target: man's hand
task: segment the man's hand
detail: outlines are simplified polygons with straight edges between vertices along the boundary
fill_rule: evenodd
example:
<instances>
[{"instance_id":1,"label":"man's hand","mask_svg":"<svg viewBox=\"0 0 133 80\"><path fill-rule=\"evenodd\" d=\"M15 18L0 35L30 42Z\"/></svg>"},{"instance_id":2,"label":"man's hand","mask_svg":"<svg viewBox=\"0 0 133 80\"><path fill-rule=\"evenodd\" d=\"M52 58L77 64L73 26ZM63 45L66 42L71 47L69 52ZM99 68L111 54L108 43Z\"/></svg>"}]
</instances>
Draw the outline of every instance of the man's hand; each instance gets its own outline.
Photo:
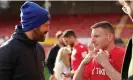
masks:
<instances>
[{"instance_id":1,"label":"man's hand","mask_svg":"<svg viewBox=\"0 0 133 80\"><path fill-rule=\"evenodd\" d=\"M92 42L88 44L88 50L90 51L94 51L95 49L94 44Z\"/></svg>"},{"instance_id":2,"label":"man's hand","mask_svg":"<svg viewBox=\"0 0 133 80\"><path fill-rule=\"evenodd\" d=\"M73 76L71 72L67 73L63 76L68 77L72 77Z\"/></svg>"},{"instance_id":3,"label":"man's hand","mask_svg":"<svg viewBox=\"0 0 133 80\"><path fill-rule=\"evenodd\" d=\"M71 72L65 74L64 77L73 77L73 76L75 72L75 71L72 70Z\"/></svg>"},{"instance_id":4,"label":"man's hand","mask_svg":"<svg viewBox=\"0 0 133 80\"><path fill-rule=\"evenodd\" d=\"M89 51L89 52L86 57L82 60L82 64L86 64L85 65L89 63L91 60L92 59L95 57L96 53L96 51Z\"/></svg>"},{"instance_id":5,"label":"man's hand","mask_svg":"<svg viewBox=\"0 0 133 80\"><path fill-rule=\"evenodd\" d=\"M88 51L89 49L88 53L89 52L86 57L82 60L82 64L86 65L86 63L87 65L89 61L93 58L94 58L97 52L97 50L95 48L93 43L89 43L91 44L88 44Z\"/></svg>"},{"instance_id":6,"label":"man's hand","mask_svg":"<svg viewBox=\"0 0 133 80\"><path fill-rule=\"evenodd\" d=\"M108 62L109 54L107 51L103 51L101 48L98 53L97 51L97 55L95 56L95 60L100 64L103 66L106 65L107 61L108 63L109 61Z\"/></svg>"},{"instance_id":7,"label":"man's hand","mask_svg":"<svg viewBox=\"0 0 133 80\"><path fill-rule=\"evenodd\" d=\"M121 76L120 72L117 71L112 65L109 61L109 57L110 57L109 53L106 51L104 51L100 49L95 58L94 58L98 63L102 65L105 70L107 74L110 78L112 80L121 80Z\"/></svg>"}]
</instances>

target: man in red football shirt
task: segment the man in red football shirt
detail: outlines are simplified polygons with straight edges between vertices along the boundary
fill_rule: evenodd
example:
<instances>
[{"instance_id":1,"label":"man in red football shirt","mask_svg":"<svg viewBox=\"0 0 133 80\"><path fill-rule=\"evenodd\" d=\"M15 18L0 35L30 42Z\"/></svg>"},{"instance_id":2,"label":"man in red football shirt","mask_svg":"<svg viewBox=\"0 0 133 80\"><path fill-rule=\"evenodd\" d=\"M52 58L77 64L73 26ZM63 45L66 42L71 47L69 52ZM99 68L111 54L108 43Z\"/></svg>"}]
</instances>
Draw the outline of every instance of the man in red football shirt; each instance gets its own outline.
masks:
<instances>
[{"instance_id":1,"label":"man in red football shirt","mask_svg":"<svg viewBox=\"0 0 133 80\"><path fill-rule=\"evenodd\" d=\"M70 29L65 31L64 31L63 35L63 39L66 44L66 45L70 45L72 47L71 62L72 71L64 76L68 77L72 77L79 66L84 57L87 55L88 51L87 47L81 43L77 40L75 32Z\"/></svg>"},{"instance_id":2,"label":"man in red football shirt","mask_svg":"<svg viewBox=\"0 0 133 80\"><path fill-rule=\"evenodd\" d=\"M73 78L73 80L121 80L121 70L122 66L123 58L125 51L124 49L119 47L114 44L115 35L113 27L110 23L106 21L102 21L95 24L91 27L92 31L91 33L92 41L91 45L92 44L94 45L94 49L89 49L89 51L88 55L84 58L76 72Z\"/></svg>"}]
</instances>

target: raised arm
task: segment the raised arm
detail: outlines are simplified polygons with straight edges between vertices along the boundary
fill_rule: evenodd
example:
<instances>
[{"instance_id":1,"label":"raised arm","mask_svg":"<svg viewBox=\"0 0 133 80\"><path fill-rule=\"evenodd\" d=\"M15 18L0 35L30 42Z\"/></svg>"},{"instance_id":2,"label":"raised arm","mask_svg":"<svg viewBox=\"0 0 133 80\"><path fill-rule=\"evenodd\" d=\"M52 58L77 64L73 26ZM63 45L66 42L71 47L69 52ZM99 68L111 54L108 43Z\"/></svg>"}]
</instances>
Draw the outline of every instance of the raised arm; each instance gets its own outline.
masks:
<instances>
[{"instance_id":1,"label":"raised arm","mask_svg":"<svg viewBox=\"0 0 133 80\"><path fill-rule=\"evenodd\" d=\"M121 73L116 70L109 61L109 58L107 54L110 54L106 51L100 50L97 54L97 56L95 58L97 62L103 66L107 74L110 78L112 80L121 80ZM120 58L121 58L121 57L120 56ZM120 62L119 61L119 63L120 63Z\"/></svg>"},{"instance_id":2,"label":"raised arm","mask_svg":"<svg viewBox=\"0 0 133 80\"><path fill-rule=\"evenodd\" d=\"M73 80L84 80L82 79L86 80L83 75L85 68L86 64L90 62L91 60L91 58L89 54L83 59L83 60L80 65L76 71L74 75Z\"/></svg>"}]
</instances>

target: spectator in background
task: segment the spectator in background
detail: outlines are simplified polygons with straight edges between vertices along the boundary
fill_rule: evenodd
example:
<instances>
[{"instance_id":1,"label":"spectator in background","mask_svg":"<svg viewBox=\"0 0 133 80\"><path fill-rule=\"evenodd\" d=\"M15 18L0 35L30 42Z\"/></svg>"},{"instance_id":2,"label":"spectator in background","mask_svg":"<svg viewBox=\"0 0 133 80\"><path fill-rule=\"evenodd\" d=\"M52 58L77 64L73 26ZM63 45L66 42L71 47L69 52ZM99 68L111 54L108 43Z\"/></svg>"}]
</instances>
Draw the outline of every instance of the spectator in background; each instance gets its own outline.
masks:
<instances>
[{"instance_id":1,"label":"spectator in background","mask_svg":"<svg viewBox=\"0 0 133 80\"><path fill-rule=\"evenodd\" d=\"M133 80L133 34L132 37L129 41L126 51L125 60L124 58L122 73L122 79L125 80ZM123 7L122 8L123 11L127 14L128 14L132 21L133 23L133 1L131 0L126 1L128 0L119 0L119 1Z\"/></svg>"},{"instance_id":2,"label":"spectator in background","mask_svg":"<svg viewBox=\"0 0 133 80\"><path fill-rule=\"evenodd\" d=\"M125 45L121 38L115 38L115 44L120 47L125 48Z\"/></svg>"},{"instance_id":3,"label":"spectator in background","mask_svg":"<svg viewBox=\"0 0 133 80\"><path fill-rule=\"evenodd\" d=\"M92 39L91 44L95 45L94 46L93 49L89 49L89 52L87 56L81 63L79 67L74 76L73 80L121 80L121 73L122 63L125 51L124 49L119 47L114 44L115 34L113 27L110 23L106 21L102 21L95 24L90 28L92 29L91 36Z\"/></svg>"},{"instance_id":4,"label":"spectator in background","mask_svg":"<svg viewBox=\"0 0 133 80\"><path fill-rule=\"evenodd\" d=\"M114 27L115 29L115 35L117 39L122 37L119 36L121 36L123 31L128 19L128 16L124 14L123 13L118 24Z\"/></svg>"},{"instance_id":5,"label":"spectator in background","mask_svg":"<svg viewBox=\"0 0 133 80\"><path fill-rule=\"evenodd\" d=\"M3 36L1 37L0 38L0 45L1 45L9 39L9 37L7 36Z\"/></svg>"},{"instance_id":6,"label":"spectator in background","mask_svg":"<svg viewBox=\"0 0 133 80\"><path fill-rule=\"evenodd\" d=\"M122 34L122 32L123 32L128 19L128 16L124 14L123 13L118 24L114 27L115 31L115 35L116 39L115 40L115 44L121 47L125 48L125 44L122 40L121 38Z\"/></svg>"},{"instance_id":7,"label":"spectator in background","mask_svg":"<svg viewBox=\"0 0 133 80\"><path fill-rule=\"evenodd\" d=\"M71 55L70 57L71 53L71 48L69 47L64 47L60 48L60 50L58 52L56 59L54 70L54 75L56 80L72 80L71 77L65 77L64 75L70 72L71 71L70 60Z\"/></svg>"},{"instance_id":8,"label":"spectator in background","mask_svg":"<svg viewBox=\"0 0 133 80\"><path fill-rule=\"evenodd\" d=\"M65 74L65 77L73 77L73 76L75 72L79 66L81 62L87 54L88 52L88 51L87 47L78 41L76 35L74 31L69 29L69 30L64 31L63 34L63 39L66 45L68 45L72 48L71 61L72 71L69 73Z\"/></svg>"},{"instance_id":9,"label":"spectator in background","mask_svg":"<svg viewBox=\"0 0 133 80\"><path fill-rule=\"evenodd\" d=\"M50 80L53 80L54 78L54 74L53 76L54 72L53 70L55 62L57 54L60 48L65 46L65 44L64 44L62 36L63 32L62 31L58 31L56 34L56 36L55 36L57 40L57 43L53 46L52 47L49 52L48 55L48 57L46 63L49 71L51 75L50 78Z\"/></svg>"},{"instance_id":10,"label":"spectator in background","mask_svg":"<svg viewBox=\"0 0 133 80\"><path fill-rule=\"evenodd\" d=\"M0 46L0 80L45 80L44 75L44 62L45 58L44 51L43 47L37 42L40 41L44 41L46 33L49 31L50 20L50 16L49 12L45 9L41 7L37 4L33 2L26 2L21 6L20 11L21 9L21 16L20 14L21 20L21 24L19 27L18 24L15 28L15 31L11 37L10 39Z\"/></svg>"}]
</instances>

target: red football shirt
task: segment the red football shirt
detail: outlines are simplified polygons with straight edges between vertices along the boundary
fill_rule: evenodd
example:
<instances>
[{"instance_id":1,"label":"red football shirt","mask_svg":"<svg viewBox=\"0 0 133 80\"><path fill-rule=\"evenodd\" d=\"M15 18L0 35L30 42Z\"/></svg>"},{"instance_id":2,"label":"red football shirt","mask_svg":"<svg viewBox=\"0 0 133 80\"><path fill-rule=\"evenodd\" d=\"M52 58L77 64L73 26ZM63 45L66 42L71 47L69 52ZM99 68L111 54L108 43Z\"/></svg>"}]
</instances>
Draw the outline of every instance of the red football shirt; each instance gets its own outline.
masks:
<instances>
[{"instance_id":1,"label":"red football shirt","mask_svg":"<svg viewBox=\"0 0 133 80\"><path fill-rule=\"evenodd\" d=\"M75 70L73 71L77 70L78 67L85 56L87 55L88 51L88 50L86 46L80 43L78 43L78 44L74 46L72 51L71 60L72 70Z\"/></svg>"},{"instance_id":2,"label":"red football shirt","mask_svg":"<svg viewBox=\"0 0 133 80\"><path fill-rule=\"evenodd\" d=\"M93 59L94 60L90 60L92 61L88 63L85 68L84 73L84 77L88 79L86 80L111 80L108 75L107 75L105 70L98 62ZM125 50L126 49L121 48L116 46L114 49L109 52L110 54L110 59L109 60L113 67L119 72L121 72L123 59L124 58Z\"/></svg>"}]
</instances>

